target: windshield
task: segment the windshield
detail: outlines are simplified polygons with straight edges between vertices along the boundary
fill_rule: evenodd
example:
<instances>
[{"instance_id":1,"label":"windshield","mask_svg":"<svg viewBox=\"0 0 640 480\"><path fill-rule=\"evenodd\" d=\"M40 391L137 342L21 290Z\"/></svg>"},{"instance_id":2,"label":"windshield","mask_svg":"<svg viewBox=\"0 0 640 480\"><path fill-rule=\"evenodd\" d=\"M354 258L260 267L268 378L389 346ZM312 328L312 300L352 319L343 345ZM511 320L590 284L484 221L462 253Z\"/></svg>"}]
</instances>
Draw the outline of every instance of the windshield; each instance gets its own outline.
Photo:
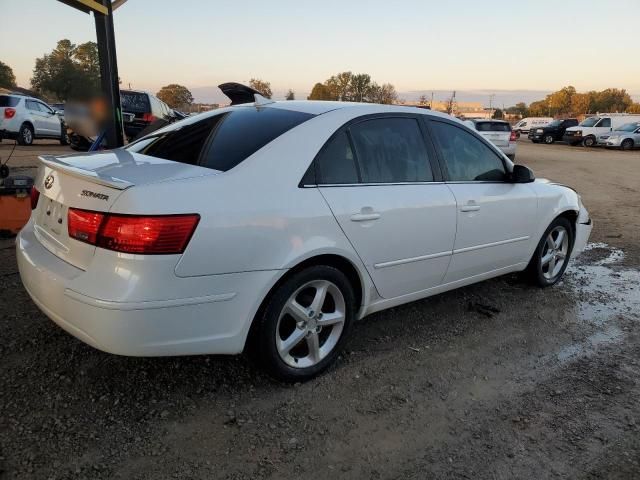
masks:
<instances>
[{"instance_id":1,"label":"windshield","mask_svg":"<svg viewBox=\"0 0 640 480\"><path fill-rule=\"evenodd\" d=\"M563 120L555 120L551 122L550 121L549 126L559 126L561 125Z\"/></svg>"},{"instance_id":2,"label":"windshield","mask_svg":"<svg viewBox=\"0 0 640 480\"><path fill-rule=\"evenodd\" d=\"M598 117L589 117L582 122L581 121L580 126L587 127L592 127L601 119Z\"/></svg>"},{"instance_id":3,"label":"windshield","mask_svg":"<svg viewBox=\"0 0 640 480\"><path fill-rule=\"evenodd\" d=\"M621 126L615 129L617 131L632 132L636 130L636 129L640 127L640 123L629 123Z\"/></svg>"}]
</instances>

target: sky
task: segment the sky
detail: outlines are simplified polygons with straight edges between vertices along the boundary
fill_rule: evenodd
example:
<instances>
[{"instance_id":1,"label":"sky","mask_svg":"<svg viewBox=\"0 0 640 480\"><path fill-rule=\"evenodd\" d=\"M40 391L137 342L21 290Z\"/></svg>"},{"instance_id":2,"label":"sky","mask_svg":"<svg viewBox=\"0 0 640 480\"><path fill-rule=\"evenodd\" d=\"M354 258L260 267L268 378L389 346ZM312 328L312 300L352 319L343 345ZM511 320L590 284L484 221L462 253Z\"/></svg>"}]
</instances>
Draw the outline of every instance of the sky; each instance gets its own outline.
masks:
<instances>
[{"instance_id":1,"label":"sky","mask_svg":"<svg viewBox=\"0 0 640 480\"><path fill-rule=\"evenodd\" d=\"M416 99L422 92L458 90L460 99L473 94L487 104L489 95L495 91L494 103L512 104L520 98L529 102L566 85L574 85L579 91L612 87L624 88L640 100L640 62L638 58L640 11L637 0L618 0L604 3L600 0L543 0L519 2L498 0L455 0L337 1L245 0L241 2L222 0L129 0L114 13L119 72L124 86L155 92L168 83L181 83L194 91L196 100L211 101L217 84L228 81L246 82L254 76L270 81L276 97L293 88L299 99L307 95L315 82L321 82L337 72L369 73L377 83L392 83L404 99ZM36 58L52 50L59 39L69 38L74 44L96 39L93 18L55 0L0 0L0 60L12 67L20 86L28 86Z\"/></svg>"}]
</instances>

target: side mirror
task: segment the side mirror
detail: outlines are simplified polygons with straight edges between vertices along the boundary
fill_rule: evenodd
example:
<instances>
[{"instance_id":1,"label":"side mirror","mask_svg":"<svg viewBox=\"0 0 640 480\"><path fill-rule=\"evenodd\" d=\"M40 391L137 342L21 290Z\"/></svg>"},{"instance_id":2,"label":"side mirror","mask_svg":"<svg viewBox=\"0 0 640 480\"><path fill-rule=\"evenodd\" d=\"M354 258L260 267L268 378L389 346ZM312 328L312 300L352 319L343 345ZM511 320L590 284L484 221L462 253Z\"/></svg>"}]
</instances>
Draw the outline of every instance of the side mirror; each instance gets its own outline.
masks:
<instances>
[{"instance_id":1,"label":"side mirror","mask_svg":"<svg viewBox=\"0 0 640 480\"><path fill-rule=\"evenodd\" d=\"M533 171L527 167L523 165L515 164L510 176L512 183L530 183L534 181L535 177Z\"/></svg>"}]
</instances>

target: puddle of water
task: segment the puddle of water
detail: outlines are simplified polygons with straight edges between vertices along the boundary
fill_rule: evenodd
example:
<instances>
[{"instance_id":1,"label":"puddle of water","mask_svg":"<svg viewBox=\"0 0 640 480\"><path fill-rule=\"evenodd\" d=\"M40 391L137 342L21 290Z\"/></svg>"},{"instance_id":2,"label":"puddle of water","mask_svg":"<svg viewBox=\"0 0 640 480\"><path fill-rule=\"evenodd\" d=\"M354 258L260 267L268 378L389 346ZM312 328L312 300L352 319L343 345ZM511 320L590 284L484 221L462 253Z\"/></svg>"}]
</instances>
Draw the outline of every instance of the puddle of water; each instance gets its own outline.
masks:
<instances>
[{"instance_id":1,"label":"puddle of water","mask_svg":"<svg viewBox=\"0 0 640 480\"><path fill-rule=\"evenodd\" d=\"M576 309L566 314L587 326L595 327L599 329L583 341L565 346L555 355L559 361L565 362L579 356L592 355L599 346L619 342L623 336L623 331L611 321L619 316L640 320L640 271L632 269L624 269L617 266L624 258L624 252L603 243L591 243L585 250L606 249L608 253L605 257L594 261L588 264L574 263L567 269L567 282L574 291L577 298Z\"/></svg>"}]
</instances>

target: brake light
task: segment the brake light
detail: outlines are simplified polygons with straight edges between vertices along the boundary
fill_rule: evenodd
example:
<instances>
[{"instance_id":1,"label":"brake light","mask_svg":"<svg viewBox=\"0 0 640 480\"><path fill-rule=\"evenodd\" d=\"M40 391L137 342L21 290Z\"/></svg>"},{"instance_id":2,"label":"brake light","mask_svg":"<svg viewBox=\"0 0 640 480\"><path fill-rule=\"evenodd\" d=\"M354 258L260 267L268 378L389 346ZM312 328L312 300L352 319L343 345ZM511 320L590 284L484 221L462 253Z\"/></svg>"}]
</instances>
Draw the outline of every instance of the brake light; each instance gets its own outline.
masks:
<instances>
[{"instance_id":1,"label":"brake light","mask_svg":"<svg viewBox=\"0 0 640 480\"><path fill-rule=\"evenodd\" d=\"M40 194L40 193L36 188L32 186L31 189L30 194L31 210L35 210L37 206Z\"/></svg>"},{"instance_id":2,"label":"brake light","mask_svg":"<svg viewBox=\"0 0 640 480\"><path fill-rule=\"evenodd\" d=\"M5 108L4 112L4 116L6 119L10 119L14 117L16 112L17 111L13 108L7 107L9 108Z\"/></svg>"},{"instance_id":3,"label":"brake light","mask_svg":"<svg viewBox=\"0 0 640 480\"><path fill-rule=\"evenodd\" d=\"M78 240L95 245L99 247L119 252L141 254L176 254L183 253L200 219L198 214L151 216L108 214L75 209L69 209L68 220L68 228L69 236Z\"/></svg>"},{"instance_id":4,"label":"brake light","mask_svg":"<svg viewBox=\"0 0 640 480\"><path fill-rule=\"evenodd\" d=\"M517 140L518 136L516 131L512 130L510 134L510 138L509 141L512 142Z\"/></svg>"},{"instance_id":5,"label":"brake light","mask_svg":"<svg viewBox=\"0 0 640 480\"><path fill-rule=\"evenodd\" d=\"M156 118L153 114L149 113L144 113L142 116L142 120L150 123L156 120Z\"/></svg>"},{"instance_id":6,"label":"brake light","mask_svg":"<svg viewBox=\"0 0 640 480\"><path fill-rule=\"evenodd\" d=\"M70 208L68 212L68 233L70 237L83 242L95 245L97 240L100 227L106 214Z\"/></svg>"}]
</instances>

